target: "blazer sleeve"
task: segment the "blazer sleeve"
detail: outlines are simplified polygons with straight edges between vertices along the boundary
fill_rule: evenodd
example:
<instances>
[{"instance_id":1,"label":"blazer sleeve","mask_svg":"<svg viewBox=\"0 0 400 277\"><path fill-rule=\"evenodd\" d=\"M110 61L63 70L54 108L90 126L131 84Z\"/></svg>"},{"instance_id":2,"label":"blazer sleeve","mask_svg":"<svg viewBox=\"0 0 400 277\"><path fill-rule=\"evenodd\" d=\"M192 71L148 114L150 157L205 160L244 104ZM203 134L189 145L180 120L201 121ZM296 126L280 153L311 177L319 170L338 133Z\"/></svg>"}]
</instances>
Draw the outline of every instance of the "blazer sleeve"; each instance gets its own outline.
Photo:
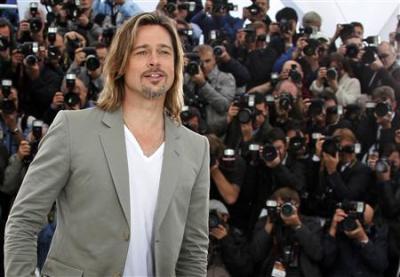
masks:
<instances>
[{"instance_id":1,"label":"blazer sleeve","mask_svg":"<svg viewBox=\"0 0 400 277\"><path fill-rule=\"evenodd\" d=\"M70 169L70 140L67 123L67 119L64 112L59 112L53 123L39 146L39 150L34 160L31 164L23 181L11 211L6 225L4 251L5 276L34 276L34 272L37 264L37 234L45 222L46 217L58 195L68 180Z\"/></svg>"},{"instance_id":2,"label":"blazer sleeve","mask_svg":"<svg viewBox=\"0 0 400 277\"><path fill-rule=\"evenodd\" d=\"M183 277L190 276L194 277L201 276L206 276L207 272L207 258L209 238L208 235L209 195L210 180L209 169L209 148L208 141L204 136L203 141L203 145L204 153L200 169L191 193L191 197L189 207L182 244L175 271L177 277L181 276Z\"/></svg>"}]
</instances>

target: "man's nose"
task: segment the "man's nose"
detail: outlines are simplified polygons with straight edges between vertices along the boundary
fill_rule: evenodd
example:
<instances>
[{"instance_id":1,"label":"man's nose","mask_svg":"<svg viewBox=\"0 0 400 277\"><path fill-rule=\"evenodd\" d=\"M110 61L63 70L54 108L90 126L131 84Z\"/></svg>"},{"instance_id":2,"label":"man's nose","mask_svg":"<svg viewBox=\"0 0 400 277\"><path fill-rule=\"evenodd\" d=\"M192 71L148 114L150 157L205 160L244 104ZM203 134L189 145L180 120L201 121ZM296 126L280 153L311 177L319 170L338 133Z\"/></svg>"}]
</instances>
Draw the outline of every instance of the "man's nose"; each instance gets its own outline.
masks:
<instances>
[{"instance_id":1,"label":"man's nose","mask_svg":"<svg viewBox=\"0 0 400 277\"><path fill-rule=\"evenodd\" d=\"M159 65L159 57L157 52L152 52L149 56L148 65L151 67Z\"/></svg>"}]
</instances>

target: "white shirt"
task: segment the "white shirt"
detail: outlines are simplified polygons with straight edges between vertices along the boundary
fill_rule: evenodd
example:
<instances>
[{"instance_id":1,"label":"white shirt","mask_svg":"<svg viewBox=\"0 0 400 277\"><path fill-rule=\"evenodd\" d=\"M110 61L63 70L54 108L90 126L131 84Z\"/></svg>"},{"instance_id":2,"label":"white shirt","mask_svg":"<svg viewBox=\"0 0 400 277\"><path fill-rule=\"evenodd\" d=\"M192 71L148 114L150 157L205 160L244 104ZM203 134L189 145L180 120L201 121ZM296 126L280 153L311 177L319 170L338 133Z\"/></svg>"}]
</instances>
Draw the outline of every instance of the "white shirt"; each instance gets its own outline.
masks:
<instances>
[{"instance_id":1,"label":"white shirt","mask_svg":"<svg viewBox=\"0 0 400 277\"><path fill-rule=\"evenodd\" d=\"M131 228L131 232L128 252L123 276L127 277L138 276L154 276L153 263L153 223L159 187L164 148L164 143L149 157L145 156L139 144L133 135L126 126L124 126L129 174Z\"/></svg>"}]
</instances>

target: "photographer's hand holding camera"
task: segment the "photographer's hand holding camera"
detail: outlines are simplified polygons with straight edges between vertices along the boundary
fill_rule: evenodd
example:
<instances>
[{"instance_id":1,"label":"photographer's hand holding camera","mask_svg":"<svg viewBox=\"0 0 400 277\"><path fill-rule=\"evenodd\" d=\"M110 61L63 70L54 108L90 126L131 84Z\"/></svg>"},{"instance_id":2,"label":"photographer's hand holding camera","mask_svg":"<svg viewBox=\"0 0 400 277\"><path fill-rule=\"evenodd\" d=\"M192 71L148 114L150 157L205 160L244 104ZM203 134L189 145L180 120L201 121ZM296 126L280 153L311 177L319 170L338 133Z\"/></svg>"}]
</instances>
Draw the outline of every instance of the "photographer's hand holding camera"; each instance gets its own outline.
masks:
<instances>
[{"instance_id":1,"label":"photographer's hand holding camera","mask_svg":"<svg viewBox=\"0 0 400 277\"><path fill-rule=\"evenodd\" d=\"M373 220L374 216L374 211L369 205L362 202L356 202L347 201L339 203L334 215L327 234L324 237L323 242L324 252L323 265L326 270L326 276L338 276L342 277L353 276L357 274L361 276L382 276L383 272L388 265L387 258L387 232L388 230L386 225L375 225Z\"/></svg>"}]
</instances>

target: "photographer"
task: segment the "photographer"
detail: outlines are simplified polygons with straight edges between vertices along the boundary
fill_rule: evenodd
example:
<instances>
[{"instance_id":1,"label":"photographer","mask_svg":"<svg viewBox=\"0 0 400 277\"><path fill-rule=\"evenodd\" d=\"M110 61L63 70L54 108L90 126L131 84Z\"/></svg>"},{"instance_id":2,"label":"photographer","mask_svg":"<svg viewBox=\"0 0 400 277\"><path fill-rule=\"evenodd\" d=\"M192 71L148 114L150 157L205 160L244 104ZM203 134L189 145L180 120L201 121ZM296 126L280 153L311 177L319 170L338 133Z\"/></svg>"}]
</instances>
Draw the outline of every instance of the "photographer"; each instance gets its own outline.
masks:
<instances>
[{"instance_id":1,"label":"photographer","mask_svg":"<svg viewBox=\"0 0 400 277\"><path fill-rule=\"evenodd\" d=\"M210 199L214 199L219 200L228 205L228 209L237 201L243 182L246 169L244 160L238 155L234 153L235 151L231 149L226 149L221 139L212 134L207 135L210 145L210 156L211 154L210 163L210 174L211 178ZM233 218L234 215L230 214Z\"/></svg>"},{"instance_id":2,"label":"photographer","mask_svg":"<svg viewBox=\"0 0 400 277\"><path fill-rule=\"evenodd\" d=\"M390 86L395 90L396 100L400 100L400 65L396 61L396 53L394 47L387 42L383 42L378 45L377 51L377 56L374 61L371 65L371 69L375 72L371 79L373 82L372 87L384 85Z\"/></svg>"},{"instance_id":3,"label":"photographer","mask_svg":"<svg viewBox=\"0 0 400 277\"><path fill-rule=\"evenodd\" d=\"M386 86L382 86L375 89L372 94L372 100L375 104L375 107L370 116L367 116L359 125L356 133L362 145L362 149L364 153L368 151L381 149L382 145L388 143L395 143L395 131L400 129L400 118L397 111L397 104L394 91L391 87Z\"/></svg>"},{"instance_id":4,"label":"photographer","mask_svg":"<svg viewBox=\"0 0 400 277\"><path fill-rule=\"evenodd\" d=\"M376 211L377 222L379 221L387 224L389 228L388 241L388 259L389 265L383 276L395 277L399 265L400 249L400 150L393 144L385 144L382 155L380 159L374 158L368 159L368 163L373 170L375 171L377 180L376 186L377 194L377 199L378 205Z\"/></svg>"},{"instance_id":5,"label":"photographer","mask_svg":"<svg viewBox=\"0 0 400 277\"><path fill-rule=\"evenodd\" d=\"M39 143L44 134L47 130L47 126L43 126L43 122L39 120L35 120L31 122L32 126L32 131L28 135L26 140L21 140L18 149L17 153L10 156L7 168L5 170L4 180L0 190L14 198L17 194L20 186L28 168L30 163L33 159L38 149Z\"/></svg>"},{"instance_id":6,"label":"photographer","mask_svg":"<svg viewBox=\"0 0 400 277\"><path fill-rule=\"evenodd\" d=\"M361 89L359 80L355 78L351 78L351 68L349 62L340 54L336 53L332 53L329 57L329 68L321 67L318 72L318 76L316 80L312 83L310 87L310 91L316 96L321 93L324 89L324 84L326 84L328 90L332 91L335 94L339 104L343 106L350 104L355 104L357 99L361 96Z\"/></svg>"},{"instance_id":7,"label":"photographer","mask_svg":"<svg viewBox=\"0 0 400 277\"><path fill-rule=\"evenodd\" d=\"M306 169L303 163L297 160L293 156L288 154L288 144L285 133L280 128L273 128L267 135L268 141L262 146L262 150L259 158L261 162L249 164L246 176L246 185L249 184L249 186L255 188L252 197L252 208L249 227L250 231L252 229L265 203L265 200L269 198L274 191L284 186L289 186L299 192L302 192L305 187L306 177Z\"/></svg>"},{"instance_id":8,"label":"photographer","mask_svg":"<svg viewBox=\"0 0 400 277\"><path fill-rule=\"evenodd\" d=\"M253 143L260 144L265 140L267 132L271 129L271 126L268 119L268 107L263 94L257 92L250 94L244 94L237 96L229 108L227 116L228 129L225 138L225 142L228 147L235 149L240 149L242 155L248 152L249 145Z\"/></svg>"},{"instance_id":9,"label":"photographer","mask_svg":"<svg viewBox=\"0 0 400 277\"><path fill-rule=\"evenodd\" d=\"M229 12L231 10L234 8L233 4L228 2L228 0L207 0L205 3L204 10L200 11L195 15L193 17L190 21L196 24L202 29L204 36L204 42L208 42L211 38L210 36L212 31L223 31L228 37L231 42L235 39L236 32L243 26L243 22L240 18L232 17Z\"/></svg>"},{"instance_id":10,"label":"photographer","mask_svg":"<svg viewBox=\"0 0 400 277\"><path fill-rule=\"evenodd\" d=\"M108 0L104 1L98 0L94 0L92 6L93 11L94 15L103 21L106 16L106 22L110 21L109 23L113 26L120 26L125 20L142 12L141 7L132 0ZM100 25L107 25L104 23Z\"/></svg>"},{"instance_id":11,"label":"photographer","mask_svg":"<svg viewBox=\"0 0 400 277\"><path fill-rule=\"evenodd\" d=\"M230 74L222 72L218 69L212 47L208 45L200 45L195 50L198 54L201 65L197 65L197 69L196 72L186 73L184 77L185 95L186 96L192 95L194 97L197 95L205 105L205 121L206 121L209 133L214 133L220 135L226 130L226 114L230 104L233 100L236 88L234 77Z\"/></svg>"},{"instance_id":12,"label":"photographer","mask_svg":"<svg viewBox=\"0 0 400 277\"><path fill-rule=\"evenodd\" d=\"M65 79L62 84L61 91L56 91L53 95L52 101L44 115L43 120L45 123L50 125L53 120L57 114L61 110L77 110L91 107L95 104L88 99L88 90L84 83L78 78L73 74L67 74Z\"/></svg>"},{"instance_id":13,"label":"photographer","mask_svg":"<svg viewBox=\"0 0 400 277\"><path fill-rule=\"evenodd\" d=\"M14 58L11 51L15 49L15 45L14 28L9 21L4 18L0 18L0 79L7 78L11 79L14 74L17 65Z\"/></svg>"},{"instance_id":14,"label":"photographer","mask_svg":"<svg viewBox=\"0 0 400 277\"><path fill-rule=\"evenodd\" d=\"M284 187L277 190L267 202L255 229L250 248L250 253L252 253L253 261L257 264L256 269L252 276L294 276L315 277L322 276L320 271L318 265L322 258L323 252L320 241L321 233L321 225L319 220L301 215L300 210L300 198L298 193L290 188Z\"/></svg>"},{"instance_id":15,"label":"photographer","mask_svg":"<svg viewBox=\"0 0 400 277\"><path fill-rule=\"evenodd\" d=\"M236 84L238 90L244 90L245 86L249 82L251 78L250 73L246 67L238 61L231 56L223 45L214 47L214 54L216 58L218 65L219 70L226 73L230 73L234 76Z\"/></svg>"},{"instance_id":16,"label":"photographer","mask_svg":"<svg viewBox=\"0 0 400 277\"><path fill-rule=\"evenodd\" d=\"M323 238L323 246L324 252L323 265L326 270L325 275L331 277L364 276L368 277L377 276L384 276L383 273L387 265L387 225L374 225L374 211L369 205L362 202L345 202L340 204L333 217L329 228L329 232Z\"/></svg>"},{"instance_id":17,"label":"photographer","mask_svg":"<svg viewBox=\"0 0 400 277\"><path fill-rule=\"evenodd\" d=\"M352 131L348 129L337 129L333 134L333 136L322 140L318 140L316 144L316 155L320 157L324 171L319 186L320 199L323 201L323 210L320 211L326 215L333 211L336 202L346 200L363 201L367 199L368 195L368 191L371 186L372 177L369 168L357 160L356 154L358 146L356 138Z\"/></svg>"},{"instance_id":18,"label":"photographer","mask_svg":"<svg viewBox=\"0 0 400 277\"><path fill-rule=\"evenodd\" d=\"M210 200L209 209L210 210L209 219L210 239L208 255L208 261L207 276L210 277L216 276L223 277L235 276L244 277L249 270L249 264L245 262L248 260L249 256L245 256L241 254L242 250L242 246L245 242L245 238L240 230L229 224L230 215L227 209L223 203L217 200Z\"/></svg>"},{"instance_id":19,"label":"photographer","mask_svg":"<svg viewBox=\"0 0 400 277\"><path fill-rule=\"evenodd\" d=\"M268 26L271 22L271 20L267 14L267 13L270 8L270 0L252 0L252 5L243 8L243 12L242 13L243 17L242 17L244 22L247 19L253 23L256 21L262 21Z\"/></svg>"}]
</instances>

